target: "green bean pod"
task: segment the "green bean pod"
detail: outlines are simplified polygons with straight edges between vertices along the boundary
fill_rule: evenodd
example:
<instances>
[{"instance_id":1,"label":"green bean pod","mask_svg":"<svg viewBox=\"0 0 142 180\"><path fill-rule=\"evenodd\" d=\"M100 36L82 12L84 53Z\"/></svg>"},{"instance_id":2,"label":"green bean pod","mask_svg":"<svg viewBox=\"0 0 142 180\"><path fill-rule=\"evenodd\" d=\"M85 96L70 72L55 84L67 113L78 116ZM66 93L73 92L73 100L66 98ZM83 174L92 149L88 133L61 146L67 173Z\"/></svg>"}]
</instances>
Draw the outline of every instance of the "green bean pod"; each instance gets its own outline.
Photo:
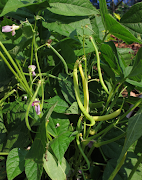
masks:
<instances>
[{"instance_id":1,"label":"green bean pod","mask_svg":"<svg viewBox=\"0 0 142 180\"><path fill-rule=\"evenodd\" d=\"M112 113L107 115L99 116L93 116L93 119L96 121L104 121L115 118L116 117L121 113L121 108Z\"/></svg>"},{"instance_id":2,"label":"green bean pod","mask_svg":"<svg viewBox=\"0 0 142 180\"><path fill-rule=\"evenodd\" d=\"M83 105L81 101L79 90L78 81L77 68L79 63L78 59L75 63L73 72L73 76L74 88L77 101L80 108L82 112L87 119L88 120L90 121L90 124L86 124L89 126L93 126L95 123L95 121L92 116L89 115Z\"/></svg>"}]
</instances>

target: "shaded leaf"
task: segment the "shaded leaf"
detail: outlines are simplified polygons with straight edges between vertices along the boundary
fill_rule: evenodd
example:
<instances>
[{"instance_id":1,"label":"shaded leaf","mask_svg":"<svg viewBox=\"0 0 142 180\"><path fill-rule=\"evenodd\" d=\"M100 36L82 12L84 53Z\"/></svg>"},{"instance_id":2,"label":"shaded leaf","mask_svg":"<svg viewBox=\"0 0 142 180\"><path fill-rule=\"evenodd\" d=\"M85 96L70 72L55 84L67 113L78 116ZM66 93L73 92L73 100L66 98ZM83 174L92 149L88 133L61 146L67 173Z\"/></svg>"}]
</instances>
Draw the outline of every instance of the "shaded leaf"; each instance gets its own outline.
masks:
<instances>
[{"instance_id":1,"label":"shaded leaf","mask_svg":"<svg viewBox=\"0 0 142 180\"><path fill-rule=\"evenodd\" d=\"M141 132L142 126L142 120L141 122L142 116L142 107L134 116L129 119L128 124L128 128L126 134L126 138L124 146L120 156L118 160L118 163L124 155L125 153L132 144L142 136L142 130Z\"/></svg>"},{"instance_id":2,"label":"shaded leaf","mask_svg":"<svg viewBox=\"0 0 142 180\"><path fill-rule=\"evenodd\" d=\"M17 148L13 148L15 149L12 149L8 155L8 157L6 163L7 172L8 180L13 180L13 179L24 171L25 159L24 159L27 153L27 151L23 149Z\"/></svg>"}]
</instances>

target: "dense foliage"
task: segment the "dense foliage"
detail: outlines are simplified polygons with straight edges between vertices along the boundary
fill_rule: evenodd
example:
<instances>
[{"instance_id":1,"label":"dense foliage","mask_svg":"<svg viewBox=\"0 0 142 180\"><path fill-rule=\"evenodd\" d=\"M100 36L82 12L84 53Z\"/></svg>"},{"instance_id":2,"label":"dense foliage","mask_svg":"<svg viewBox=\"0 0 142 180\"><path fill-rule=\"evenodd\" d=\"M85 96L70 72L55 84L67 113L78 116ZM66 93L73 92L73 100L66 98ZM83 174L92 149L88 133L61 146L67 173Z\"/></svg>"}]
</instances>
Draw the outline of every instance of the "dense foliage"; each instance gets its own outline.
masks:
<instances>
[{"instance_id":1,"label":"dense foliage","mask_svg":"<svg viewBox=\"0 0 142 180\"><path fill-rule=\"evenodd\" d=\"M142 25L141 21L142 11L142 2L138 3L133 6L122 16L116 13L114 17L109 14L105 0L99 0L100 9L96 9L89 0L40 0L36 1L30 0L23 1L11 0L3 0L0 4L1 29L0 36L0 146L0 179L6 179L11 180L15 179L44 180L66 180L82 179L97 180L109 180L142 179L142 146L141 142L142 130L142 99L138 97L131 97L130 93L135 89L138 93L142 92L142 51L141 47L135 56L131 48L118 48L114 45L117 37L119 44L124 42L127 44L135 43L142 44ZM123 90L127 90L127 97L122 96Z\"/></svg>"}]
</instances>

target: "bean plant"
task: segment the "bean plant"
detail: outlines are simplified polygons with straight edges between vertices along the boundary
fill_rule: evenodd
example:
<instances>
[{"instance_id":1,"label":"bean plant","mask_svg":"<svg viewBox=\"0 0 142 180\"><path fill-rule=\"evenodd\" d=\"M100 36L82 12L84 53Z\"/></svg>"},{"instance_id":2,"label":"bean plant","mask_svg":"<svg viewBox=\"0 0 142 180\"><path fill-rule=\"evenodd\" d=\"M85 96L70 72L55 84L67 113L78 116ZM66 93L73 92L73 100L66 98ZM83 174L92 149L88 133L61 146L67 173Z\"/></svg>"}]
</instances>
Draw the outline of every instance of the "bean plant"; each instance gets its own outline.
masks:
<instances>
[{"instance_id":1,"label":"bean plant","mask_svg":"<svg viewBox=\"0 0 142 180\"><path fill-rule=\"evenodd\" d=\"M0 141L0 179L49 180L82 180L119 180L142 179L142 147L141 143L142 133L142 99L138 97L131 97L130 94L134 89L139 95L142 91L142 48L139 49L136 56L131 48L119 48L115 45L120 43L133 44L131 43L142 44L142 25L141 21L142 11L142 2L138 3L133 6L121 17L116 14L115 17L109 14L105 0L99 0L100 9L96 9L89 0L39 0L35 1L31 0L22 1L12 0L3 0L0 4L0 24L1 28L0 35ZM127 92L127 96L122 95L124 91Z\"/></svg>"}]
</instances>

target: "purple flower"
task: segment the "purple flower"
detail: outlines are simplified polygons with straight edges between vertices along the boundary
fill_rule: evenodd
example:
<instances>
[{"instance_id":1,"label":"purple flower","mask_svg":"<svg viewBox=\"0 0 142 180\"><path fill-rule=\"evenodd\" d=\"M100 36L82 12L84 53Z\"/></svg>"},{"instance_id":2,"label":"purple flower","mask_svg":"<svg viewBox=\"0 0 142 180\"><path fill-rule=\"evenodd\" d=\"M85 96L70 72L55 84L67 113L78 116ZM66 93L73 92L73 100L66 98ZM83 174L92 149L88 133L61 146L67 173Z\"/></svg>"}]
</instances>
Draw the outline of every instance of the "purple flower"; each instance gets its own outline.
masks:
<instances>
[{"instance_id":1,"label":"purple flower","mask_svg":"<svg viewBox=\"0 0 142 180\"><path fill-rule=\"evenodd\" d=\"M32 106L35 106L35 110L38 116L39 114L40 116L41 111L40 113L40 101L36 100L32 103Z\"/></svg>"},{"instance_id":2,"label":"purple flower","mask_svg":"<svg viewBox=\"0 0 142 180\"><path fill-rule=\"evenodd\" d=\"M21 26L17 26L14 24L11 26L7 25L2 27L2 32L12 32L12 35L13 37L16 33L15 32L16 29L17 31L20 27Z\"/></svg>"},{"instance_id":3,"label":"purple flower","mask_svg":"<svg viewBox=\"0 0 142 180\"><path fill-rule=\"evenodd\" d=\"M29 72L33 73L32 74L32 76L36 76L36 75L35 71L36 67L35 65L29 65L28 68L29 68Z\"/></svg>"}]
</instances>

